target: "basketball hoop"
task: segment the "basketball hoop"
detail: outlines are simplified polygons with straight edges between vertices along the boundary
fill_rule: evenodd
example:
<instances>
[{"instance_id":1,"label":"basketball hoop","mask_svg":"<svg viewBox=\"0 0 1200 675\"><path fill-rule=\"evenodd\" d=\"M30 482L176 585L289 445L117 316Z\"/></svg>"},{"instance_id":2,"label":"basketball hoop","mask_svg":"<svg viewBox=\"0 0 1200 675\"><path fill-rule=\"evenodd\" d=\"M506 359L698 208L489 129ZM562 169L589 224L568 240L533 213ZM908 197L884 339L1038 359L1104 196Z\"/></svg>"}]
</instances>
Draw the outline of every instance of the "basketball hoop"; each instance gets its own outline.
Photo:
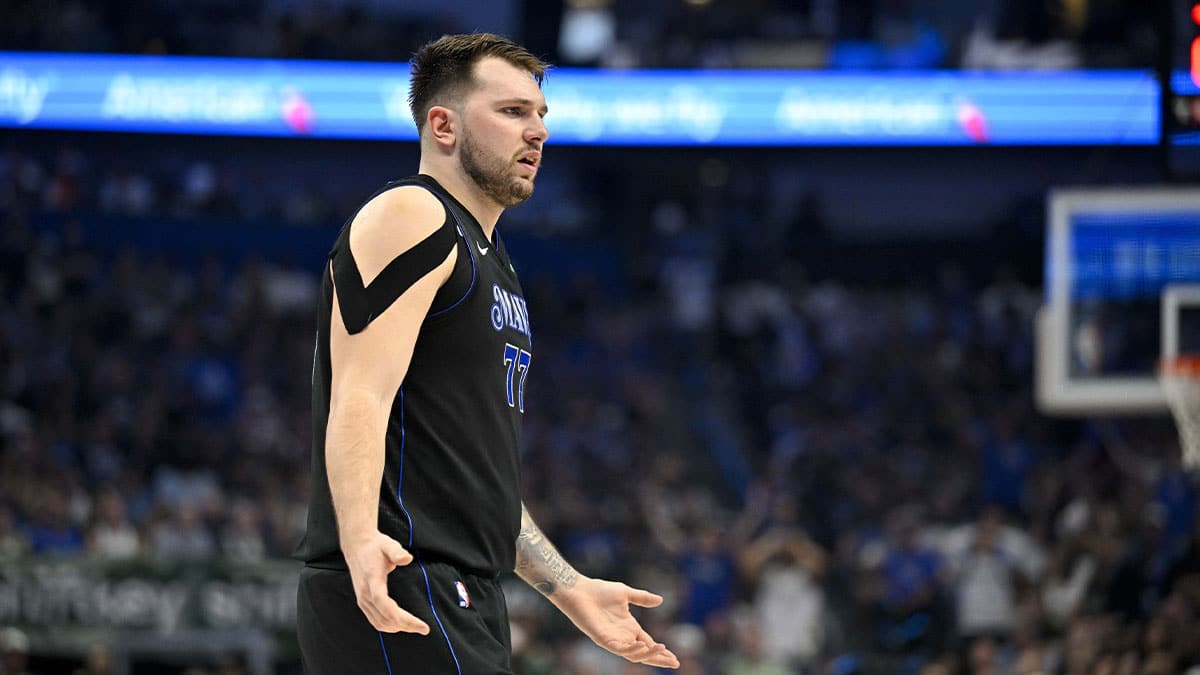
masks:
<instances>
[{"instance_id":1,"label":"basketball hoop","mask_svg":"<svg viewBox=\"0 0 1200 675\"><path fill-rule=\"evenodd\" d=\"M1160 363L1159 372L1159 379L1178 428L1184 466L1190 469L1200 469L1200 354L1188 354L1163 359Z\"/></svg>"}]
</instances>

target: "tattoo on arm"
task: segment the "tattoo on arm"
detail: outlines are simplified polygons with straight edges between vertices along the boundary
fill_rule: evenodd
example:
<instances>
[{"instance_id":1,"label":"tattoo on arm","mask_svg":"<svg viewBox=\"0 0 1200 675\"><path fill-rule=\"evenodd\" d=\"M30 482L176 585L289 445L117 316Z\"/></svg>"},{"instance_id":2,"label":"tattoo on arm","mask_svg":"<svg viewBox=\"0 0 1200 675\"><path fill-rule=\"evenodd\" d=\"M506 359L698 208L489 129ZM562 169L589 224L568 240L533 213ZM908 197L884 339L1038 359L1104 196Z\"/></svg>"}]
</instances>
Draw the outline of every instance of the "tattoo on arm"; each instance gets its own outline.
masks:
<instances>
[{"instance_id":1,"label":"tattoo on arm","mask_svg":"<svg viewBox=\"0 0 1200 675\"><path fill-rule=\"evenodd\" d=\"M515 571L519 576L545 596L553 595L559 588L571 588L575 586L580 575L561 555L545 536L522 504L521 530L517 540L517 559Z\"/></svg>"}]
</instances>

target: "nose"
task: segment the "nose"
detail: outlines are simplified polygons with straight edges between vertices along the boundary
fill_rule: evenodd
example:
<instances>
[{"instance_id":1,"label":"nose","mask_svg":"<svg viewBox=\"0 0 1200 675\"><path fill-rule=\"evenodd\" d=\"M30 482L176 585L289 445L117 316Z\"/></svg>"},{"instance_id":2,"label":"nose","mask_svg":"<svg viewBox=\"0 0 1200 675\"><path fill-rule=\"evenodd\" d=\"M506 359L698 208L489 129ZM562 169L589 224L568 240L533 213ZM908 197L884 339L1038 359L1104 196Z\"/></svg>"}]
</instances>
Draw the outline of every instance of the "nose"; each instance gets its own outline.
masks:
<instances>
[{"instance_id":1,"label":"nose","mask_svg":"<svg viewBox=\"0 0 1200 675\"><path fill-rule=\"evenodd\" d=\"M526 140L530 142L544 143L547 139L549 135L549 131L540 115L535 115L533 124L526 130Z\"/></svg>"}]
</instances>

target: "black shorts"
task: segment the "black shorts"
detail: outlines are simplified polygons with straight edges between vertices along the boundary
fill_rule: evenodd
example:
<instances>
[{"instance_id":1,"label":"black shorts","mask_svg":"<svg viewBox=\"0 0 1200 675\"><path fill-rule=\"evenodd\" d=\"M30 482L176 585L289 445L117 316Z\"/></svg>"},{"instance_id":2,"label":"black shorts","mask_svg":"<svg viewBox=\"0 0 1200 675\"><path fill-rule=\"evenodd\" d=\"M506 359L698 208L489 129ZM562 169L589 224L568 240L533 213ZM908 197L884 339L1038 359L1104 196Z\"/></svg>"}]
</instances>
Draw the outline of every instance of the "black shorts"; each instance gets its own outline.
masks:
<instances>
[{"instance_id":1,"label":"black shorts","mask_svg":"<svg viewBox=\"0 0 1200 675\"><path fill-rule=\"evenodd\" d=\"M348 571L305 566L300 575L297 612L298 634L305 671L309 675L511 675L511 643L506 604L498 579L464 574L446 563L417 561L393 570L388 579L389 594L401 607L424 621L430 628L429 635L378 632L358 607Z\"/></svg>"}]
</instances>

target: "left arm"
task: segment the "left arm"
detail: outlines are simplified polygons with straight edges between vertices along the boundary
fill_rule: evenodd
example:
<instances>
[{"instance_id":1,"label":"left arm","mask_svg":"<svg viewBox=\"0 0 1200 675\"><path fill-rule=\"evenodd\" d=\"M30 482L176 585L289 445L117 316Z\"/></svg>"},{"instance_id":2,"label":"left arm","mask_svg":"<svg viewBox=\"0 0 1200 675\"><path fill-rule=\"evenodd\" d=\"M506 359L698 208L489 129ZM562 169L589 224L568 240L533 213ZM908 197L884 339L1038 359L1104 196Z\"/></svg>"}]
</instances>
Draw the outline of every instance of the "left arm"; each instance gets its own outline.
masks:
<instances>
[{"instance_id":1,"label":"left arm","mask_svg":"<svg viewBox=\"0 0 1200 675\"><path fill-rule=\"evenodd\" d=\"M659 667L679 668L679 660L661 643L656 643L630 613L629 606L656 607L662 603L662 597L644 590L635 589L620 583L586 577L573 568L548 540L522 504L521 529L517 542L516 574L545 596L594 642L605 649L631 661Z\"/></svg>"},{"instance_id":2,"label":"left arm","mask_svg":"<svg viewBox=\"0 0 1200 675\"><path fill-rule=\"evenodd\" d=\"M581 575L565 560L536 524L522 502L521 530L517 540L517 557L515 573L554 603L556 593L576 588Z\"/></svg>"}]
</instances>

